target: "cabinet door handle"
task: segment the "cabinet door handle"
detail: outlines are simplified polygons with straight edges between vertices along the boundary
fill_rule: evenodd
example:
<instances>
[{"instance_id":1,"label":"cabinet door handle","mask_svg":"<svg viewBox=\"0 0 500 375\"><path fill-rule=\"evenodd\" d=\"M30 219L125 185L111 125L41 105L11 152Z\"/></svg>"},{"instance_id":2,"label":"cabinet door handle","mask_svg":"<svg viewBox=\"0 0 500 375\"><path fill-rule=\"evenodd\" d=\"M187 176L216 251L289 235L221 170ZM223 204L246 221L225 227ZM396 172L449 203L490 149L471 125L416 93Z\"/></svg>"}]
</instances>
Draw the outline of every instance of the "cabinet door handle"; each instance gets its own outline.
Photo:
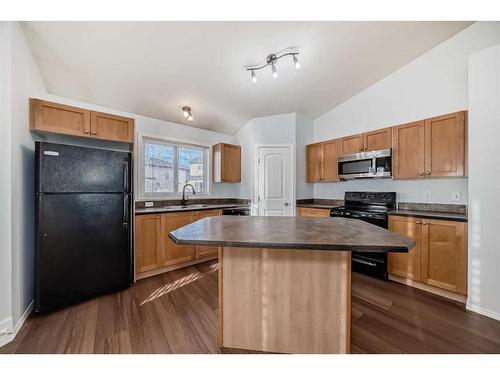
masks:
<instances>
[{"instance_id":1,"label":"cabinet door handle","mask_svg":"<svg viewBox=\"0 0 500 375\"><path fill-rule=\"evenodd\" d=\"M416 222L416 224L420 224L421 223L418 219Z\"/></svg>"},{"instance_id":2,"label":"cabinet door handle","mask_svg":"<svg viewBox=\"0 0 500 375\"><path fill-rule=\"evenodd\" d=\"M426 171L426 175L431 175L431 171Z\"/></svg>"},{"instance_id":3,"label":"cabinet door handle","mask_svg":"<svg viewBox=\"0 0 500 375\"><path fill-rule=\"evenodd\" d=\"M424 176L424 172L422 171L418 173L418 175L423 176Z\"/></svg>"},{"instance_id":4,"label":"cabinet door handle","mask_svg":"<svg viewBox=\"0 0 500 375\"><path fill-rule=\"evenodd\" d=\"M89 134L89 131L88 130L84 130L85 135L86 134Z\"/></svg>"},{"instance_id":5,"label":"cabinet door handle","mask_svg":"<svg viewBox=\"0 0 500 375\"><path fill-rule=\"evenodd\" d=\"M92 131L91 133L92 135L96 135L98 133L96 131Z\"/></svg>"},{"instance_id":6,"label":"cabinet door handle","mask_svg":"<svg viewBox=\"0 0 500 375\"><path fill-rule=\"evenodd\" d=\"M423 221L422 222L423 225L427 225L427 223Z\"/></svg>"}]
</instances>

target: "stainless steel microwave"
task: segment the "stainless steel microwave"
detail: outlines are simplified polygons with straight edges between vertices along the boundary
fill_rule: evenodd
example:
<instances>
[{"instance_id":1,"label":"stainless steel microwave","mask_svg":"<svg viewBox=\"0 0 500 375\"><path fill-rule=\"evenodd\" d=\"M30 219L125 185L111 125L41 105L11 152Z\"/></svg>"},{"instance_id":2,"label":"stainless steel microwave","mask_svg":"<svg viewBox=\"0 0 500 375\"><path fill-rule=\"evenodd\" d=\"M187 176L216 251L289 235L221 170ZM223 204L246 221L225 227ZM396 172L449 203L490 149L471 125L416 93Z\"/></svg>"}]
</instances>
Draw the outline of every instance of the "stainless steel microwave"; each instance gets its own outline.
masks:
<instances>
[{"instance_id":1,"label":"stainless steel microwave","mask_svg":"<svg viewBox=\"0 0 500 375\"><path fill-rule=\"evenodd\" d=\"M340 180L346 180L366 178L390 178L392 174L391 149L385 149L383 150L364 152L348 155L338 157L338 172Z\"/></svg>"}]
</instances>

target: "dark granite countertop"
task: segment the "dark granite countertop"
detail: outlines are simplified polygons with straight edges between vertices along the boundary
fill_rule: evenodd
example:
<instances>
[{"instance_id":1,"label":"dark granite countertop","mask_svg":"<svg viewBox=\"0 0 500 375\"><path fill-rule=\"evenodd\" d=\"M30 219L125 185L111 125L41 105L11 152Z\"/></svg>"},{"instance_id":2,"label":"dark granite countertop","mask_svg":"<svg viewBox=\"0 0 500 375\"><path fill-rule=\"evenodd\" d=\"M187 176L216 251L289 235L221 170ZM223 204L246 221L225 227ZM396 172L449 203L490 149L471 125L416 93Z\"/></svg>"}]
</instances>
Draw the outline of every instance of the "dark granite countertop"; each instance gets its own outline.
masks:
<instances>
[{"instance_id":1,"label":"dark granite countertop","mask_svg":"<svg viewBox=\"0 0 500 375\"><path fill-rule=\"evenodd\" d=\"M468 222L467 214L463 213L443 212L435 211L413 210L408 210L398 209L400 210L389 211L388 214L390 215L405 216L422 218L435 219L449 220L453 221Z\"/></svg>"},{"instance_id":2,"label":"dark granite countertop","mask_svg":"<svg viewBox=\"0 0 500 375\"><path fill-rule=\"evenodd\" d=\"M189 204L185 207L179 206L166 206L160 207L138 208L135 209L135 215L149 214L164 213L172 212L195 211L203 210L220 209L228 208L245 207L245 208L249 207L248 205L236 204Z\"/></svg>"},{"instance_id":3,"label":"dark granite countertop","mask_svg":"<svg viewBox=\"0 0 500 375\"><path fill-rule=\"evenodd\" d=\"M178 244L235 247L323 250L352 251L407 252L415 246L415 241L411 239L371 224L356 219L344 218L279 217L241 216L221 216L206 218L192 223L169 233L170 238Z\"/></svg>"}]
</instances>

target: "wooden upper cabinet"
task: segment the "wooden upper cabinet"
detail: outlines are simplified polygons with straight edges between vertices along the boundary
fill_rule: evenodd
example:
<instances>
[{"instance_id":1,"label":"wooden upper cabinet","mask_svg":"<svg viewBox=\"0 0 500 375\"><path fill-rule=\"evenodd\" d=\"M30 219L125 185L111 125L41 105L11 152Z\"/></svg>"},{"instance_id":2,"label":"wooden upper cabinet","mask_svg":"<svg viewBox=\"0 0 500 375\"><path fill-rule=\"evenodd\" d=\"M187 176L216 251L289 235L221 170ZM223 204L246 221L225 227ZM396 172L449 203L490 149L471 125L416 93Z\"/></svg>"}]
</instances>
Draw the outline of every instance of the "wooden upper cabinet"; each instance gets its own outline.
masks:
<instances>
[{"instance_id":1,"label":"wooden upper cabinet","mask_svg":"<svg viewBox=\"0 0 500 375\"><path fill-rule=\"evenodd\" d=\"M91 111L91 136L94 138L123 142L134 143L134 120L130 118L98 112Z\"/></svg>"},{"instance_id":2,"label":"wooden upper cabinet","mask_svg":"<svg viewBox=\"0 0 500 375\"><path fill-rule=\"evenodd\" d=\"M441 220L422 219L422 267L421 278L422 282L441 288L464 295L467 293L467 266L466 233L466 224L462 222L458 222Z\"/></svg>"},{"instance_id":3,"label":"wooden upper cabinet","mask_svg":"<svg viewBox=\"0 0 500 375\"><path fill-rule=\"evenodd\" d=\"M311 183L316 182L332 182L339 181L338 174L338 165L337 158L339 154L339 139L306 145L306 181Z\"/></svg>"},{"instance_id":4,"label":"wooden upper cabinet","mask_svg":"<svg viewBox=\"0 0 500 375\"><path fill-rule=\"evenodd\" d=\"M218 246L195 246L195 258L197 259L212 256L218 255ZM205 211L195 211L193 215L195 221L208 217L221 216L221 210L207 210Z\"/></svg>"},{"instance_id":5,"label":"wooden upper cabinet","mask_svg":"<svg viewBox=\"0 0 500 375\"><path fill-rule=\"evenodd\" d=\"M330 182L339 181L338 172L338 163L337 159L339 154L339 144L338 140L331 140L333 141L323 142L323 181Z\"/></svg>"},{"instance_id":6,"label":"wooden upper cabinet","mask_svg":"<svg viewBox=\"0 0 500 375\"><path fill-rule=\"evenodd\" d=\"M380 129L373 131L368 132L363 134L363 142L364 148L363 146L364 151L371 151L388 149L392 148L392 127L387 127L389 128Z\"/></svg>"},{"instance_id":7,"label":"wooden upper cabinet","mask_svg":"<svg viewBox=\"0 0 500 375\"><path fill-rule=\"evenodd\" d=\"M167 213L161 215L162 223L162 236L165 241L164 250L162 256L162 266L168 266L193 260L195 256L195 248L191 245L177 245L174 241L169 238L168 234L174 230L189 224L193 222L193 216L192 212L178 212L176 213Z\"/></svg>"},{"instance_id":8,"label":"wooden upper cabinet","mask_svg":"<svg viewBox=\"0 0 500 375\"><path fill-rule=\"evenodd\" d=\"M424 126L424 121L419 121L393 127L393 177L397 179L407 179L424 178L425 145Z\"/></svg>"},{"instance_id":9,"label":"wooden upper cabinet","mask_svg":"<svg viewBox=\"0 0 500 375\"><path fill-rule=\"evenodd\" d=\"M306 181L311 183L315 182L319 182L323 181L324 175L323 164L324 158L323 154L324 152L324 148L322 143L317 143L315 144L310 144L306 146Z\"/></svg>"},{"instance_id":10,"label":"wooden upper cabinet","mask_svg":"<svg viewBox=\"0 0 500 375\"><path fill-rule=\"evenodd\" d=\"M235 145L223 143L220 143L213 146L213 182L218 182L241 183L241 148L239 145Z\"/></svg>"},{"instance_id":11,"label":"wooden upper cabinet","mask_svg":"<svg viewBox=\"0 0 500 375\"><path fill-rule=\"evenodd\" d=\"M339 155L347 155L362 152L364 147L363 142L363 133L355 135L344 137L339 140L340 146Z\"/></svg>"},{"instance_id":12,"label":"wooden upper cabinet","mask_svg":"<svg viewBox=\"0 0 500 375\"><path fill-rule=\"evenodd\" d=\"M36 131L40 131L86 137L90 137L90 111L85 109L45 101L31 98L30 101L30 129Z\"/></svg>"},{"instance_id":13,"label":"wooden upper cabinet","mask_svg":"<svg viewBox=\"0 0 500 375\"><path fill-rule=\"evenodd\" d=\"M465 132L466 112L462 111L425 120L425 174L429 177L443 177L464 176L465 172Z\"/></svg>"},{"instance_id":14,"label":"wooden upper cabinet","mask_svg":"<svg viewBox=\"0 0 500 375\"><path fill-rule=\"evenodd\" d=\"M161 218L159 214L155 215L137 215L135 218L135 264L136 272L139 273L149 271L158 268L161 263L162 252L161 227Z\"/></svg>"},{"instance_id":15,"label":"wooden upper cabinet","mask_svg":"<svg viewBox=\"0 0 500 375\"><path fill-rule=\"evenodd\" d=\"M130 118L108 114L46 101L30 98L30 130L85 137L132 143L134 142L134 120Z\"/></svg>"},{"instance_id":16,"label":"wooden upper cabinet","mask_svg":"<svg viewBox=\"0 0 500 375\"><path fill-rule=\"evenodd\" d=\"M408 253L388 253L388 272L401 277L419 281L421 280L421 266L422 244L422 239L421 220L416 218L409 217L389 216L389 230L410 238L416 240L416 246Z\"/></svg>"}]
</instances>

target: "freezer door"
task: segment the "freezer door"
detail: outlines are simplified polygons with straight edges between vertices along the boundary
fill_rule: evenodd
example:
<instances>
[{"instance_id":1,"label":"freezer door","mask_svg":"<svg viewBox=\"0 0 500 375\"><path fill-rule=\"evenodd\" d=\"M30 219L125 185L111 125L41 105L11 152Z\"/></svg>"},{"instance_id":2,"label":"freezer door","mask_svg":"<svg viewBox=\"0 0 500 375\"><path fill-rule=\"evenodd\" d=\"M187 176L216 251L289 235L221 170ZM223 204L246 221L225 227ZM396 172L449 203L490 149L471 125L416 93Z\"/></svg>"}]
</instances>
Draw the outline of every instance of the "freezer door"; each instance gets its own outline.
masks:
<instances>
[{"instance_id":1,"label":"freezer door","mask_svg":"<svg viewBox=\"0 0 500 375\"><path fill-rule=\"evenodd\" d=\"M36 191L46 193L61 193L100 192L131 192L131 153L117 151L41 142L36 142Z\"/></svg>"},{"instance_id":2,"label":"freezer door","mask_svg":"<svg viewBox=\"0 0 500 375\"><path fill-rule=\"evenodd\" d=\"M45 311L83 300L90 297L127 287L132 281L132 263L130 213L130 196L125 194L51 194L37 196L37 242L35 256L35 277L36 281L35 306L36 311Z\"/></svg>"}]
</instances>

